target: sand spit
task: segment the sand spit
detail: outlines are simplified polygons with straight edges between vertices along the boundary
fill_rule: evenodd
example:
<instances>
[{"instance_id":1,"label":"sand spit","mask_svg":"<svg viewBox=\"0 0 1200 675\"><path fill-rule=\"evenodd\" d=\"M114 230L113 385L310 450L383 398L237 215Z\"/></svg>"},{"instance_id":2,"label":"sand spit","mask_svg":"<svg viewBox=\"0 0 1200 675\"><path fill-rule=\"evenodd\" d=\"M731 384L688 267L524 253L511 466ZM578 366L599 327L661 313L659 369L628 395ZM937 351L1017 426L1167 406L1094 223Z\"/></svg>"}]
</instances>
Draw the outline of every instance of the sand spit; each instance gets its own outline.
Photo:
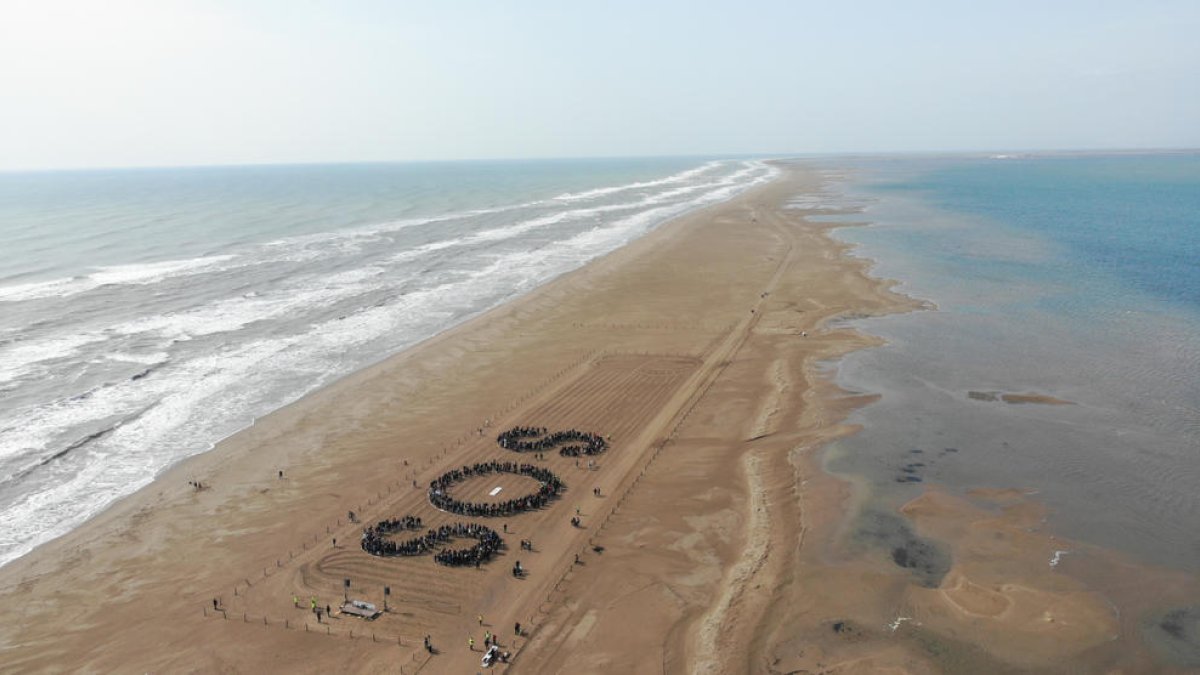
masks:
<instances>
[{"instance_id":1,"label":"sand spit","mask_svg":"<svg viewBox=\"0 0 1200 675\"><path fill-rule=\"evenodd\" d=\"M820 364L879 341L843 327L835 318L916 309L828 236L829 223L809 223L789 199L820 191L819 174L790 166L776 182L667 224L650 235L522 298L301 400L181 466L79 529L0 570L0 643L6 669L18 671L165 672L477 672L486 630L513 656L496 670L518 672L1002 672L1067 664L1145 666L1147 656L1115 636L1155 630L1185 660L1192 653L1172 635L1193 630L1195 606L1153 615L1164 599L1195 593L1193 580L1162 574L1157 597L1131 588L1128 614L1094 591L1136 570L1134 565L1041 532L1038 508L1020 493L996 492L960 498L932 489L893 516L906 531L903 555L844 546L845 517L856 510L855 486L820 470L814 455L827 441L855 431L842 420L872 397L847 395L821 375ZM567 491L543 509L502 518L465 518L431 508L424 486L450 468L494 459L534 462L563 478ZM363 526L410 513L430 526L477 520L502 534L508 547L482 568L437 566L430 557L383 558L367 555L357 545ZM610 448L594 458L518 455L497 446L495 434L516 425L585 430L606 436ZM455 498L479 502L528 493L535 487L527 477L499 473L456 483ZM371 623L335 611L345 596L389 608ZM318 622L312 602L335 613ZM930 561L922 578L908 561ZM528 573L519 579L509 572L517 560Z\"/></svg>"}]
</instances>

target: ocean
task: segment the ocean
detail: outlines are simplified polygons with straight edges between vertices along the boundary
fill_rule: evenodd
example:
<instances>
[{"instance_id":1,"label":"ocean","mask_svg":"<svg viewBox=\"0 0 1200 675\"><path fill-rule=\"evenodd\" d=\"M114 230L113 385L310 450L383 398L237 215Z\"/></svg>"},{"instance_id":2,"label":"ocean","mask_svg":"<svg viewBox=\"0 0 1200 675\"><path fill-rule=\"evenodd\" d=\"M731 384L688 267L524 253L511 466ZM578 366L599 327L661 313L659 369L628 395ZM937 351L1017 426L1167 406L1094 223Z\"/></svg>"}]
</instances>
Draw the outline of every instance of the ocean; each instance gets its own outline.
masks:
<instances>
[{"instance_id":1,"label":"ocean","mask_svg":"<svg viewBox=\"0 0 1200 675\"><path fill-rule=\"evenodd\" d=\"M324 385L445 330L621 246L675 215L722 200L771 178L777 170L759 161L722 159L542 160L538 161L239 167L0 173L0 499L0 565L71 529L181 460L201 452L260 417Z\"/></svg>"},{"instance_id":2,"label":"ocean","mask_svg":"<svg viewBox=\"0 0 1200 675\"><path fill-rule=\"evenodd\" d=\"M873 260L872 274L898 281L897 290L930 303L935 309L848 322L887 341L885 346L853 353L836 365L839 384L850 391L880 393L880 400L857 411L851 420L863 430L832 445L824 455L829 470L862 478L870 493L860 518L891 512L932 484L963 494L974 488L1017 488L1048 508L1048 526L1061 536L1122 552L1142 562L1193 573L1200 570L1200 348L1200 155L1182 153L1097 156L904 157L821 161L828 169L825 195L800 205L852 208L861 212L832 220L870 225L836 229L835 236L856 246L854 254ZM1005 403L1004 394L1048 396L1070 404L1047 405L1018 398Z\"/></svg>"}]
</instances>

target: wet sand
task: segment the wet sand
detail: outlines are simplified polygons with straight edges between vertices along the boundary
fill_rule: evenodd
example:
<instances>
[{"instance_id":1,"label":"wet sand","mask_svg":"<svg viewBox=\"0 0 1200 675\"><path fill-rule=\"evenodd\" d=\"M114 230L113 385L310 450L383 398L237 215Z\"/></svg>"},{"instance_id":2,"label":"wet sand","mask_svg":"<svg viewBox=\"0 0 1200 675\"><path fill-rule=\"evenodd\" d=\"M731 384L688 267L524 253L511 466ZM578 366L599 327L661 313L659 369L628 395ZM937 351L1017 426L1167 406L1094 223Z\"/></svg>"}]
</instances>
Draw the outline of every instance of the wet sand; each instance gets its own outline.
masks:
<instances>
[{"instance_id":1,"label":"wet sand","mask_svg":"<svg viewBox=\"0 0 1200 675\"><path fill-rule=\"evenodd\" d=\"M1170 642L1197 623L1192 609L1167 610L1172 599L1196 596L1195 580L1156 570L1156 594L1094 591L1144 571L1130 562L1043 533L1037 504L1018 491L956 496L932 487L897 514L882 514L870 537L847 535L847 517L861 505L863 486L821 470L821 445L855 430L842 420L871 396L840 391L828 380L828 362L878 341L831 322L841 316L912 310L919 304L893 293L826 233L834 224L804 220L830 211L784 208L790 199L820 187L817 174L792 167L776 182L675 221L575 273L278 411L209 452L190 460L79 529L0 570L0 643L6 667L17 671L174 672L338 671L477 672L485 630L498 635L515 672L1003 672L1015 670L1143 670L1158 666L1130 636L1160 633L1188 659L1187 641ZM567 483L567 493L546 508L506 518L468 519L437 512L427 501L424 486L447 469L489 459L517 459L547 466ZM430 557L370 557L356 546L363 523L414 514L430 525L475 519L503 533L508 549L481 569L440 567ZM517 424L592 431L612 438L594 470L551 452L541 461L499 449L495 434ZM319 624L306 603L339 605L343 595L383 605L386 585L390 610L372 623L339 614ZM536 487L525 478L475 478L455 488L458 497L515 494ZM519 580L508 572L517 559L530 573ZM1114 601L1139 610L1117 613ZM436 654L421 647L429 634Z\"/></svg>"}]
</instances>

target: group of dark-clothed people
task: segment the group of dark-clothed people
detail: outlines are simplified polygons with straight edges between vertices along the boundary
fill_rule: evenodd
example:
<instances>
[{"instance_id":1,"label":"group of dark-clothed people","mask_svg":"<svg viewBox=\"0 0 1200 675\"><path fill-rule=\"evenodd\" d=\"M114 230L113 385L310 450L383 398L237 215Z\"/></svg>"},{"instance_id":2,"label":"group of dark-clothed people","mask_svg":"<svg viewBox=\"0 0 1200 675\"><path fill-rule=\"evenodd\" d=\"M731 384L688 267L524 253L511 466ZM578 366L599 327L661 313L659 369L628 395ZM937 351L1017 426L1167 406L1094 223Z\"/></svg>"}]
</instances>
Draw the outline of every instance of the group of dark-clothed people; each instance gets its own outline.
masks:
<instances>
[{"instance_id":1,"label":"group of dark-clothed people","mask_svg":"<svg viewBox=\"0 0 1200 675\"><path fill-rule=\"evenodd\" d=\"M479 517L505 516L524 511L541 508L558 495L566 486L552 471L535 465L493 460L451 470L431 482L428 492L428 498L435 507L456 514ZM530 477L540 482L538 490L527 495L495 503L478 503L462 501L451 497L447 491L452 485L468 478L493 473L510 473Z\"/></svg>"},{"instance_id":2,"label":"group of dark-clothed people","mask_svg":"<svg viewBox=\"0 0 1200 675\"><path fill-rule=\"evenodd\" d=\"M506 516L543 507L565 490L565 485L551 470L531 464L492 460L450 470L429 483L428 498L432 505L444 511L472 517ZM402 532L423 530L424 526L420 516L406 516L384 520L362 530L361 548L366 552L378 556L417 556L435 551L434 558L437 563L449 566L477 566L488 561L505 546L503 540L497 532L483 525L462 522L443 525L406 540L393 540L391 536ZM500 433L496 441L503 448L517 452L542 452L558 447L560 455L567 457L591 456L606 452L609 443L597 434L575 430L550 432L544 427L518 427ZM447 492L453 485L469 478L494 473L508 473L525 476L539 481L539 488L530 494L496 503L476 503L455 499ZM448 549L443 544L455 538L471 538L479 542L468 549ZM523 576L524 570L518 561L513 568L513 576ZM521 540L522 549L533 551L532 541ZM572 524L579 527L579 518L572 518ZM349 520L356 521L352 512Z\"/></svg>"},{"instance_id":3,"label":"group of dark-clothed people","mask_svg":"<svg viewBox=\"0 0 1200 675\"><path fill-rule=\"evenodd\" d=\"M503 547L503 539L493 530L483 525L472 523L454 523L427 530L425 534L403 541L393 541L387 536L407 530L419 530L423 526L420 517L408 515L400 518L381 521L374 526L364 529L361 542L362 549L367 553L378 556L416 556L426 554L453 538L469 538L478 540L478 544L466 549L455 549L443 548L433 555L435 562L449 566L476 566L487 561Z\"/></svg>"},{"instance_id":4,"label":"group of dark-clothed people","mask_svg":"<svg viewBox=\"0 0 1200 675\"><path fill-rule=\"evenodd\" d=\"M548 450L565 443L558 451L560 455L566 457L593 456L604 452L608 446L607 440L596 434L572 429L550 433L543 427L524 427L518 426L503 432L497 436L497 443L503 448L517 452L539 452Z\"/></svg>"}]
</instances>

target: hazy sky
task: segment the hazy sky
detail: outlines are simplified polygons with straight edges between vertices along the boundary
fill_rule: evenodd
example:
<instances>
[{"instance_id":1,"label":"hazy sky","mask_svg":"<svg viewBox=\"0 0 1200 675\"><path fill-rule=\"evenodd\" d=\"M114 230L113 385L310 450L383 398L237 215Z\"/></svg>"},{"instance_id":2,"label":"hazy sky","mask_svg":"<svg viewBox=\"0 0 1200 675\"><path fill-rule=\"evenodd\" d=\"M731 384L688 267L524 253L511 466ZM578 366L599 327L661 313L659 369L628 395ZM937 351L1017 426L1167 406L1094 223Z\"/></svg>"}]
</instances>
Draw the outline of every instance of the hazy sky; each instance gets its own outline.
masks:
<instances>
[{"instance_id":1,"label":"hazy sky","mask_svg":"<svg viewBox=\"0 0 1200 675\"><path fill-rule=\"evenodd\" d=\"M481 158L937 150L1168 147L1200 147L1200 1L877 2L556 0L547 2L357 1L0 0L0 169L65 167Z\"/></svg>"}]
</instances>

